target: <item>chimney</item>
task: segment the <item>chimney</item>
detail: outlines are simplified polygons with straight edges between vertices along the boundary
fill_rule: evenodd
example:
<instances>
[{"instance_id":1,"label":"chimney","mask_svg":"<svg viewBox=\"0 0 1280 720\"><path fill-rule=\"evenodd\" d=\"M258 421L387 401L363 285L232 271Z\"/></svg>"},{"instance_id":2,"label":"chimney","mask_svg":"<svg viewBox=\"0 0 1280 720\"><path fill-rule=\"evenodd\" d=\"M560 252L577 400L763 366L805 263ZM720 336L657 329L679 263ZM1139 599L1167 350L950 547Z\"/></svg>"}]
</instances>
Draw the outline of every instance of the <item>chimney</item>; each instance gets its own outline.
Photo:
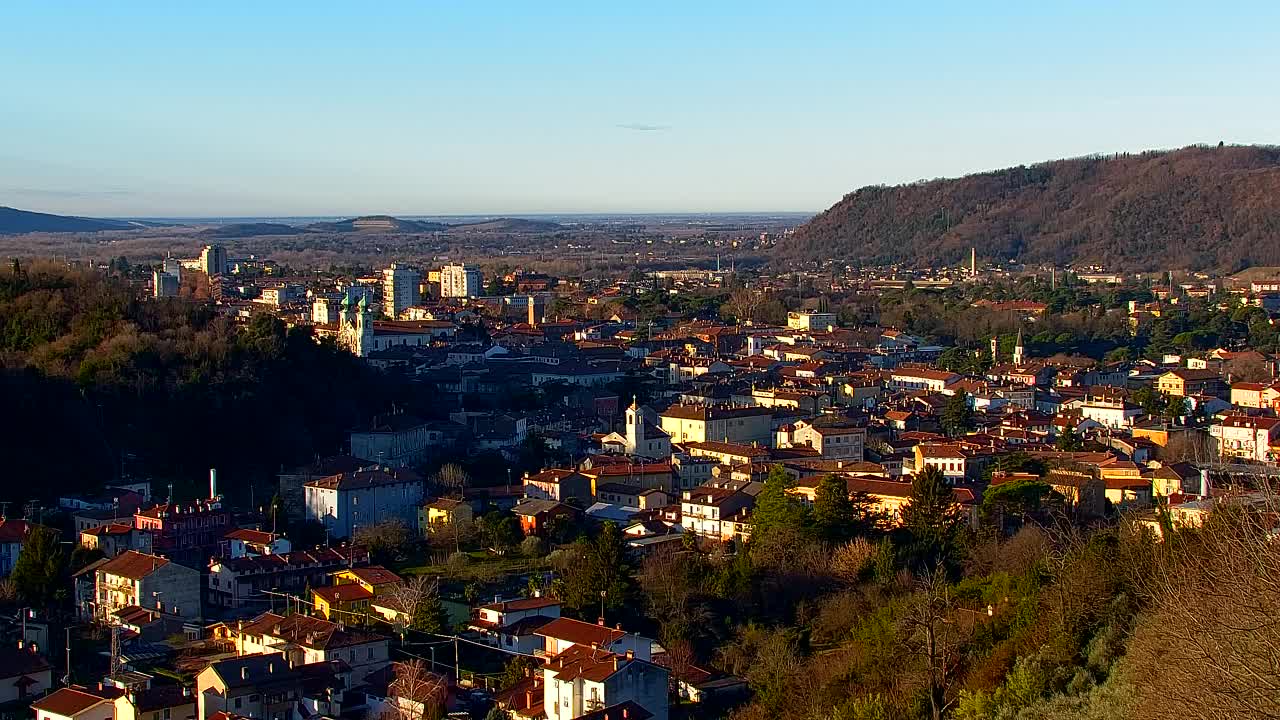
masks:
<instances>
[{"instance_id":1,"label":"chimney","mask_svg":"<svg viewBox=\"0 0 1280 720\"><path fill-rule=\"evenodd\" d=\"M621 623L616 623L615 628L616 630L621 631L622 631L622 628Z\"/></svg>"},{"instance_id":2,"label":"chimney","mask_svg":"<svg viewBox=\"0 0 1280 720\"><path fill-rule=\"evenodd\" d=\"M247 680L248 670L247 666L242 666L240 676L241 674L241 680Z\"/></svg>"},{"instance_id":3,"label":"chimney","mask_svg":"<svg viewBox=\"0 0 1280 720\"><path fill-rule=\"evenodd\" d=\"M211 500L217 498L217 473L216 468L211 468L209 472L210 495L209 496Z\"/></svg>"},{"instance_id":4,"label":"chimney","mask_svg":"<svg viewBox=\"0 0 1280 720\"><path fill-rule=\"evenodd\" d=\"M635 654L633 649L628 649L625 654L626 660L635 660Z\"/></svg>"},{"instance_id":5,"label":"chimney","mask_svg":"<svg viewBox=\"0 0 1280 720\"><path fill-rule=\"evenodd\" d=\"M597 621L597 625L603 627L605 624L605 620L603 617L599 617Z\"/></svg>"},{"instance_id":6,"label":"chimney","mask_svg":"<svg viewBox=\"0 0 1280 720\"><path fill-rule=\"evenodd\" d=\"M269 662L267 666L267 670L270 675L274 672L274 662Z\"/></svg>"},{"instance_id":7,"label":"chimney","mask_svg":"<svg viewBox=\"0 0 1280 720\"><path fill-rule=\"evenodd\" d=\"M532 690L526 690L526 708L531 708L533 705L533 695Z\"/></svg>"}]
</instances>

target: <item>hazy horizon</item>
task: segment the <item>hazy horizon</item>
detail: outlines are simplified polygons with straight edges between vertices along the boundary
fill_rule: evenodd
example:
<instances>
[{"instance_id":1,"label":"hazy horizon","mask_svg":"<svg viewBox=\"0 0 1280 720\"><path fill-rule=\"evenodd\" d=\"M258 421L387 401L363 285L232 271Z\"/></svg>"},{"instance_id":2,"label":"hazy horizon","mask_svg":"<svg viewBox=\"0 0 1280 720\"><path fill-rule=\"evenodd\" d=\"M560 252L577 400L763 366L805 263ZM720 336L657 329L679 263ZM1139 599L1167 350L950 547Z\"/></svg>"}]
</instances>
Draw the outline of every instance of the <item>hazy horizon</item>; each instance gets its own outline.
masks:
<instances>
[{"instance_id":1,"label":"hazy horizon","mask_svg":"<svg viewBox=\"0 0 1280 720\"><path fill-rule=\"evenodd\" d=\"M139 1L121 6L82 6L73 13L38 4L0 7L0 63L13 69L0 111L0 206L82 216L148 218L587 215L820 212L857 187L954 176L1065 157L1174 148L1197 143L1271 144L1280 98L1265 91L1280 68L1280 49L1272 36L1280 5L1250 2L1206 12L1200 3L1081 3L1064 8L1002 3L863 8L847 4L658 3L637 7L590 4L342 5L338 4L177 6Z\"/></svg>"}]
</instances>

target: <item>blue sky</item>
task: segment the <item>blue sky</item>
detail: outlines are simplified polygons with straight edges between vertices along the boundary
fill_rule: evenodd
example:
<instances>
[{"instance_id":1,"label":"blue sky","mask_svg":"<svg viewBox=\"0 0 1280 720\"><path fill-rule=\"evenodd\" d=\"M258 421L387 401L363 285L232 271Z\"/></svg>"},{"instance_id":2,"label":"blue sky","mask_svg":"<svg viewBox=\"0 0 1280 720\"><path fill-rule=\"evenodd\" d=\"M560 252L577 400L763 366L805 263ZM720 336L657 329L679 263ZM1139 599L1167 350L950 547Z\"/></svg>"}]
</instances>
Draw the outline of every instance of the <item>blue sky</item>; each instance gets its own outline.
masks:
<instances>
[{"instance_id":1,"label":"blue sky","mask_svg":"<svg viewBox=\"0 0 1280 720\"><path fill-rule=\"evenodd\" d=\"M533 2L52 2L11 0L0 5L0 205L87 215L251 215L820 210L859 186L953 175L1057 157L1202 143L1279 143L1280 3L1104 2L1037 3Z\"/></svg>"}]
</instances>

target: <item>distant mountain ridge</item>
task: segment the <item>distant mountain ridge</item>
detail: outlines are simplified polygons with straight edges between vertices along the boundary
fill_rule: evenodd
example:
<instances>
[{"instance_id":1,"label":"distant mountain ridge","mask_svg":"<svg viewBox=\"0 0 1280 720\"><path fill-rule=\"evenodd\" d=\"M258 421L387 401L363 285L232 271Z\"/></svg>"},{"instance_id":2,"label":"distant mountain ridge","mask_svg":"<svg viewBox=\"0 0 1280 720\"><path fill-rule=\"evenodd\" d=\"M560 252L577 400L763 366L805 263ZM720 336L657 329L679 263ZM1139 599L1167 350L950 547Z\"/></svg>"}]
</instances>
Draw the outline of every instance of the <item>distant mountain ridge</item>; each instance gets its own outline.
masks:
<instances>
[{"instance_id":1,"label":"distant mountain ridge","mask_svg":"<svg viewBox=\"0 0 1280 720\"><path fill-rule=\"evenodd\" d=\"M304 228L278 223L232 223L204 229L198 233L202 237L213 239L228 239L276 235L298 235L310 232Z\"/></svg>"},{"instance_id":2,"label":"distant mountain ridge","mask_svg":"<svg viewBox=\"0 0 1280 720\"><path fill-rule=\"evenodd\" d=\"M133 222L58 215L21 210L10 207L0 206L0 234L18 234L38 232L97 232L104 231L138 229L147 225Z\"/></svg>"},{"instance_id":3,"label":"distant mountain ridge","mask_svg":"<svg viewBox=\"0 0 1280 720\"><path fill-rule=\"evenodd\" d=\"M451 225L449 229L465 231L506 232L553 232L564 227L558 223L550 221L515 218L497 218L492 220Z\"/></svg>"},{"instance_id":4,"label":"distant mountain ridge","mask_svg":"<svg viewBox=\"0 0 1280 720\"><path fill-rule=\"evenodd\" d=\"M854 264L873 265L904 264L921 267L964 263L974 247L980 260L1014 259L1029 263L1100 264L1117 270L1210 269L1231 272L1255 265L1280 265L1280 148L1259 146L1194 147L1179 150L1059 160L948 179L933 180L893 187L871 186L854 191L801 227L777 247L780 261L835 259Z\"/></svg>"},{"instance_id":5,"label":"distant mountain ridge","mask_svg":"<svg viewBox=\"0 0 1280 720\"><path fill-rule=\"evenodd\" d=\"M386 215L371 215L358 217L340 221L316 223L306 226L305 230L320 232L334 232L343 233L354 232L399 233L436 232L450 229L448 224L426 221L406 220Z\"/></svg>"}]
</instances>

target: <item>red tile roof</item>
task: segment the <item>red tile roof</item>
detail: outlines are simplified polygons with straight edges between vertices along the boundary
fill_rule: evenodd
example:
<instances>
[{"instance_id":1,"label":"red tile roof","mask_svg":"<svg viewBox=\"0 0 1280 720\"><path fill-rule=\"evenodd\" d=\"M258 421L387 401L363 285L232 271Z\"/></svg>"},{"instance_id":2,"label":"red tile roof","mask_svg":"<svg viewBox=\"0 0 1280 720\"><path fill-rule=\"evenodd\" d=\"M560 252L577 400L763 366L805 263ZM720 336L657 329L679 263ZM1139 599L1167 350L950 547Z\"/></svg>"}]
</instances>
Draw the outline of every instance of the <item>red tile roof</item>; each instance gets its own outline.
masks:
<instances>
[{"instance_id":1,"label":"red tile roof","mask_svg":"<svg viewBox=\"0 0 1280 720\"><path fill-rule=\"evenodd\" d=\"M568 618L558 618L539 629L535 634L579 645L589 646L593 642L599 646L607 646L626 635L623 631L596 624L588 623Z\"/></svg>"},{"instance_id":2,"label":"red tile roof","mask_svg":"<svg viewBox=\"0 0 1280 720\"><path fill-rule=\"evenodd\" d=\"M167 559L160 557L129 550L108 561L98 568L99 572L137 580L146 577L159 568L170 563Z\"/></svg>"}]
</instances>

